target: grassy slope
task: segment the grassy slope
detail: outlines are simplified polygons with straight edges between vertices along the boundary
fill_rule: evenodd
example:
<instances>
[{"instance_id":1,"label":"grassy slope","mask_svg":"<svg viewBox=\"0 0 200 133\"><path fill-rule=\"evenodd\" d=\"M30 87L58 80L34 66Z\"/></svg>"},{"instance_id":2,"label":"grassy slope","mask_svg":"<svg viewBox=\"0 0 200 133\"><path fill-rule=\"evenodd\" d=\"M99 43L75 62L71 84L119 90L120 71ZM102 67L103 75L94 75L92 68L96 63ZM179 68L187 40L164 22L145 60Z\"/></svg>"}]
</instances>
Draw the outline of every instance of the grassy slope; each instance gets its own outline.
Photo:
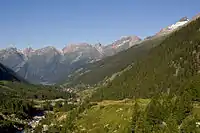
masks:
<instances>
[{"instance_id":1,"label":"grassy slope","mask_svg":"<svg viewBox=\"0 0 200 133\"><path fill-rule=\"evenodd\" d=\"M128 132L129 129L130 131L130 125L132 112L132 108L131 105L127 104L116 105L109 104L111 105L102 106L104 105L93 107L85 112L86 113L81 115L82 118L77 121L76 124L78 125L78 129L81 131L89 133L95 133L100 132L102 133L107 131L110 133L116 132L117 133Z\"/></svg>"},{"instance_id":2,"label":"grassy slope","mask_svg":"<svg viewBox=\"0 0 200 133\"><path fill-rule=\"evenodd\" d=\"M198 72L200 69L200 62L199 58L200 50L199 48L200 44L200 19L192 22L188 25L181 29L173 33L168 37L158 46L150 50L148 54L141 59L137 61L133 67L116 78L105 87L100 88L93 96L93 100L112 99L116 99L133 98L134 96L139 97L148 97L152 96L155 92L171 90L171 92L181 92L181 90L187 87L193 87L198 88L200 84L199 83L199 76Z\"/></svg>"},{"instance_id":3,"label":"grassy slope","mask_svg":"<svg viewBox=\"0 0 200 133\"><path fill-rule=\"evenodd\" d=\"M78 129L77 133L130 133L131 131L131 122L133 113L134 105L133 107L134 101L129 99L126 103L124 99L123 101L103 101L98 103L99 105L93 107L87 110L84 113L80 114L81 118L76 121L76 126L77 124ZM137 101L139 105L144 109L141 110L145 110L147 106L150 101L149 99L138 99ZM194 107L193 112L191 115L195 116L196 114L200 119L200 103L197 103Z\"/></svg>"},{"instance_id":4,"label":"grassy slope","mask_svg":"<svg viewBox=\"0 0 200 133\"><path fill-rule=\"evenodd\" d=\"M74 124L76 128L72 131L75 133L115 133L113 132L118 133L130 132L131 127L132 113L134 102L134 100L130 100L126 99L128 100L116 101L106 101L98 102L97 105L90 107L92 108L87 109L79 115L77 119L73 120L73 124ZM66 122L66 117L71 113L67 112L59 112L55 114L54 114L46 124L50 125L55 124L58 126L61 125L65 125L67 121ZM144 109L149 102L149 99L139 99L138 102L141 105Z\"/></svg>"},{"instance_id":5,"label":"grassy slope","mask_svg":"<svg viewBox=\"0 0 200 133\"><path fill-rule=\"evenodd\" d=\"M193 111L192 111L194 115L196 115L197 118L200 119L200 103L198 102L197 101L194 105Z\"/></svg>"},{"instance_id":6,"label":"grassy slope","mask_svg":"<svg viewBox=\"0 0 200 133\"><path fill-rule=\"evenodd\" d=\"M116 101L110 100L106 100L99 102L97 102L97 105L92 106L92 107L85 110L84 112L80 113L76 119L73 119L73 124L75 127L73 131L70 132L79 133L130 133L131 131L132 121L133 111L135 106L134 105L134 100L128 99L124 99L126 100L120 100ZM58 112L50 116L49 120L48 120L44 123L48 125L50 129L49 132L62 132L59 130L55 130L55 128L52 128L51 125L55 125L59 127L65 127L66 125L65 124L69 121L65 118L70 115L70 111L68 112ZM141 110L145 111L147 106L150 102L150 99L137 99L137 102ZM193 113L189 115L191 116L195 116L195 114L199 115L199 111L200 105L197 101L194 105ZM63 133L67 131L63 130L62 130ZM158 112L153 112L156 113ZM58 128L61 129L63 128Z\"/></svg>"}]
</instances>

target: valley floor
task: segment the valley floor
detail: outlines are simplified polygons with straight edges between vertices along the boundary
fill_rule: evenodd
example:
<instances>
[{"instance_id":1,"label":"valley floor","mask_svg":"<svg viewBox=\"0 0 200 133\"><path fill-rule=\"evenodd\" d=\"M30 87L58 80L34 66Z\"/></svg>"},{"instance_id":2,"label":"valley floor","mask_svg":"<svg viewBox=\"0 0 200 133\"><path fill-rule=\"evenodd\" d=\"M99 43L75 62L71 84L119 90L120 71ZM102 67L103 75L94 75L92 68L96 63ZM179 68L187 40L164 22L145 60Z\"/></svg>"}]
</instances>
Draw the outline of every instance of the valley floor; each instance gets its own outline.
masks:
<instances>
[{"instance_id":1,"label":"valley floor","mask_svg":"<svg viewBox=\"0 0 200 133\"><path fill-rule=\"evenodd\" d=\"M135 103L133 99L127 99L123 100L119 100L117 101L111 100L106 100L99 102L92 102L93 106L89 108L84 110L82 113L78 114L78 117L74 120L73 121L73 132L76 133L126 133L131 132L132 116L133 115L134 103ZM46 130L51 130L52 132L57 131L57 127L63 128L61 127L67 126L64 124L68 124L70 125L69 121L70 111L67 112L57 112L47 118L47 121L42 125L43 129L46 128ZM197 115L199 119L200 117L200 105L199 101L194 103L194 108L192 112L193 115ZM149 104L151 100L149 99L137 99L137 102L144 110L148 104ZM66 130L62 130L59 132L66 132Z\"/></svg>"},{"instance_id":2,"label":"valley floor","mask_svg":"<svg viewBox=\"0 0 200 133\"><path fill-rule=\"evenodd\" d=\"M132 113L134 102L135 101L131 99L127 99L125 100L121 100L117 101L111 100L105 100L101 102L93 102L90 104L95 105L90 108L79 114L78 118L75 119L74 124L74 132L77 133L119 133L130 132L131 130ZM67 118L70 114L70 110L69 112L58 112L53 115L54 116L47 117L47 122L42 126L52 130L55 125L61 127L65 126L66 120L67 122ZM145 107L149 102L151 100L147 99L139 99L138 101L141 105Z\"/></svg>"},{"instance_id":3,"label":"valley floor","mask_svg":"<svg viewBox=\"0 0 200 133\"><path fill-rule=\"evenodd\" d=\"M78 119L76 122L78 129L82 133L105 133L103 132L110 133L118 133L131 132L132 113L134 102L134 100L130 100L129 99L125 100L117 101L107 100L100 102L96 103L99 105L94 106L88 110L81 114L81 119ZM142 99L138 100L141 105L145 106L149 103L149 99Z\"/></svg>"}]
</instances>

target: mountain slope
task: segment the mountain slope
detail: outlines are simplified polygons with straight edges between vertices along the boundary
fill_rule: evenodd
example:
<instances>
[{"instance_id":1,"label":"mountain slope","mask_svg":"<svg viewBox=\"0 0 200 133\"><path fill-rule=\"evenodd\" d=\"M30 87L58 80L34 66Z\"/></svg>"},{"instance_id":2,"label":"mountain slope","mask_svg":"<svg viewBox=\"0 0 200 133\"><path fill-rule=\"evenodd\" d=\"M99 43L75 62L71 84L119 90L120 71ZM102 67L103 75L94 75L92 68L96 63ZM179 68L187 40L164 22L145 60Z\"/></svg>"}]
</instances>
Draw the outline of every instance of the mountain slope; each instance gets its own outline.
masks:
<instances>
[{"instance_id":1,"label":"mountain slope","mask_svg":"<svg viewBox=\"0 0 200 133\"><path fill-rule=\"evenodd\" d=\"M113 99L118 99L138 97L148 97L152 96L156 92L171 90L170 92L181 93L184 88L191 87L196 88L199 95L198 88L200 84L199 85L200 57L200 19L196 19L198 20L192 22L179 30L174 32L168 37L158 46L150 50L150 52L141 59L137 59L134 66L130 69L123 73L112 81L108 83L108 85L100 88L93 96L92 100Z\"/></svg>"},{"instance_id":2,"label":"mountain slope","mask_svg":"<svg viewBox=\"0 0 200 133\"><path fill-rule=\"evenodd\" d=\"M0 63L1 63L6 66L15 71L15 72L19 72L22 68L23 70L23 68L26 63L27 58L26 57L23 53L16 48L15 48L9 47L11 48L1 49L0 52Z\"/></svg>"},{"instance_id":3,"label":"mountain slope","mask_svg":"<svg viewBox=\"0 0 200 133\"><path fill-rule=\"evenodd\" d=\"M129 65L133 64L136 58L146 55L150 49L160 44L166 37L167 36L162 36L158 37L154 37L156 38L146 40L139 43L132 47L113 56L108 57L99 61L89 65L83 69L80 69L74 73L71 74L71 76L67 82L71 82L72 85L76 85L81 83L86 84L93 85L98 83L102 81L107 77L109 77L113 74L117 72L121 71L127 67Z\"/></svg>"},{"instance_id":4,"label":"mountain slope","mask_svg":"<svg viewBox=\"0 0 200 133\"><path fill-rule=\"evenodd\" d=\"M18 77L17 76L12 70L7 68L3 65L0 63L0 80L4 80L15 81L20 81L20 78Z\"/></svg>"}]
</instances>

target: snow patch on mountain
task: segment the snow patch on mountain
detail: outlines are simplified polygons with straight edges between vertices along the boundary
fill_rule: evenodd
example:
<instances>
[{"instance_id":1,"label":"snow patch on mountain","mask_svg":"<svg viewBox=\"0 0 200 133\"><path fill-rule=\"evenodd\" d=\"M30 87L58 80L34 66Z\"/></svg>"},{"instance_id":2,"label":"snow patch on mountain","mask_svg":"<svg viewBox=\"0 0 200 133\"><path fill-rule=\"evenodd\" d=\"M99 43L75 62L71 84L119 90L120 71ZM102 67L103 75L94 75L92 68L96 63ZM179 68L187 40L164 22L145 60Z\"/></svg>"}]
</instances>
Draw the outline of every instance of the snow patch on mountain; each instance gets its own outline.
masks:
<instances>
[{"instance_id":1,"label":"snow patch on mountain","mask_svg":"<svg viewBox=\"0 0 200 133\"><path fill-rule=\"evenodd\" d=\"M187 21L177 22L177 23L172 25L168 27L169 29L170 30L174 30L184 25L190 21L188 19Z\"/></svg>"},{"instance_id":2,"label":"snow patch on mountain","mask_svg":"<svg viewBox=\"0 0 200 133\"><path fill-rule=\"evenodd\" d=\"M180 27L184 26L185 25L190 21L187 17L184 17L182 18L177 22L176 23L169 26L160 30L155 36L158 36L168 34L172 32Z\"/></svg>"},{"instance_id":3,"label":"snow patch on mountain","mask_svg":"<svg viewBox=\"0 0 200 133\"><path fill-rule=\"evenodd\" d=\"M79 54L79 56L78 56L73 60L72 60L71 64L72 64L80 60L80 59L83 55L83 53L81 51Z\"/></svg>"}]
</instances>

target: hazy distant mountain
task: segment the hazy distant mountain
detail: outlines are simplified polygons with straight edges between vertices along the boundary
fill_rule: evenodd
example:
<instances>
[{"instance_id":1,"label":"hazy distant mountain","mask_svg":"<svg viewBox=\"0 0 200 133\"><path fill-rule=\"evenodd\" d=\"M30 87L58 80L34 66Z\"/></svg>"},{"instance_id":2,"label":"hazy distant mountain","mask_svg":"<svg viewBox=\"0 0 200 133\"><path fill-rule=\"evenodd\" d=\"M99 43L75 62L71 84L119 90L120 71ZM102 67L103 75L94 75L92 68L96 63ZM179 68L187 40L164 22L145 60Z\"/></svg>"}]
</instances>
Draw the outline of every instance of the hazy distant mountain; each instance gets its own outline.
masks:
<instances>
[{"instance_id":1,"label":"hazy distant mountain","mask_svg":"<svg viewBox=\"0 0 200 133\"><path fill-rule=\"evenodd\" d=\"M85 43L75 44L70 44L65 47L61 50L49 46L47 47L35 50L30 47L23 50L19 50L16 48L9 48L0 50L0 63L1 63L7 66L30 82L37 84L41 83L44 84L54 84L66 79L71 72L83 67L87 64L97 61L107 56L111 56L123 50L127 49L141 40L137 37L133 36L134 37L125 37L109 45L105 46L98 44L93 45Z\"/></svg>"}]
</instances>

